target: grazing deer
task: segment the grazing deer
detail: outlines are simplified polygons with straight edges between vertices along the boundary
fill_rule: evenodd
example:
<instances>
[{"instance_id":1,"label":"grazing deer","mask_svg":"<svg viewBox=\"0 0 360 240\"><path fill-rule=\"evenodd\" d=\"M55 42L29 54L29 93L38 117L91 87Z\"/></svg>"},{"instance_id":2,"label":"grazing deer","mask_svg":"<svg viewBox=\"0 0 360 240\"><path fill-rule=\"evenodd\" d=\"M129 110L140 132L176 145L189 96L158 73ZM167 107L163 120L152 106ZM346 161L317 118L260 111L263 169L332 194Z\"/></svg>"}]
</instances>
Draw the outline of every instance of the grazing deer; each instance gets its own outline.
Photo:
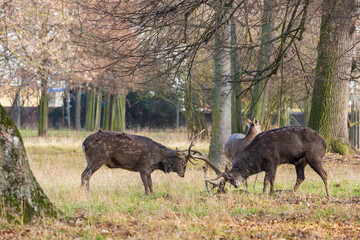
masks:
<instances>
[{"instance_id":1,"label":"grazing deer","mask_svg":"<svg viewBox=\"0 0 360 240\"><path fill-rule=\"evenodd\" d=\"M89 182L91 177L101 166L105 165L110 168L120 168L140 173L141 178L145 188L145 194L153 193L151 174L154 170L161 170L166 173L172 172L176 172L180 177L184 177L187 163L190 158L189 154L182 153L184 150L172 150L156 142L149 138L143 136L127 134L122 132L114 132L100 130L88 136L84 141L82 147L87 162L87 166L81 176L81 187L85 186L89 191ZM194 143L192 141L190 146Z\"/></svg>"},{"instance_id":2,"label":"grazing deer","mask_svg":"<svg viewBox=\"0 0 360 240\"><path fill-rule=\"evenodd\" d=\"M293 191L297 190L305 178L304 170L307 163L320 176L324 183L327 196L330 196L327 180L327 175L322 166L322 159L326 151L326 142L317 132L309 128L296 126L276 129L263 132L257 135L241 154L235 157L232 167L230 171L221 172L206 156L199 151L191 150L194 154L190 157L200 159L208 163L211 168L216 172L217 176L215 179L205 181L220 187L224 188L226 182L230 182L234 187L238 188L241 181L245 181L249 176L265 170L265 175L263 189L265 195L268 183L270 183L270 194L274 193L274 184L277 168L279 165L287 163L295 165L297 179ZM212 182L222 177L225 178L218 184ZM223 189L218 190L223 191Z\"/></svg>"}]
</instances>

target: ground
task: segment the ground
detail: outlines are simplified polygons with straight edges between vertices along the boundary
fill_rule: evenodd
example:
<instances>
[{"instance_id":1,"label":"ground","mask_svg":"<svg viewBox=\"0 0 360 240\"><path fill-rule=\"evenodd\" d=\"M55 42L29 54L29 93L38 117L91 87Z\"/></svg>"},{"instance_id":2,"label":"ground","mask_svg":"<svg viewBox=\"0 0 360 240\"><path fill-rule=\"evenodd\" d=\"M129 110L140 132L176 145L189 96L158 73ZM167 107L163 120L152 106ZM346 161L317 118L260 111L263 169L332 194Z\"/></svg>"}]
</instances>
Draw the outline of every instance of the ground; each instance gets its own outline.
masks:
<instances>
[{"instance_id":1,"label":"ground","mask_svg":"<svg viewBox=\"0 0 360 240\"><path fill-rule=\"evenodd\" d=\"M360 156L344 156L328 153L323 159L324 167L328 174L331 197L327 199L324 186L320 178L310 167L306 167L306 179L296 194L289 191L294 185L296 176L294 166L284 165L278 169L275 184L275 196L262 196L262 181L264 174L259 174L254 188L255 175L249 178L249 187L246 193L244 185L240 191L229 187L226 194L206 193L201 168L202 164L188 166L185 178L179 178L176 173L165 174L159 171L153 172L154 194L150 196L145 196L139 174L123 170L102 168L94 174L90 182L90 194L80 189L80 176L86 165L81 146L82 142L89 132L50 132L50 137L38 138L35 131L22 131L32 171L53 203L68 216L74 218L62 219L47 219L28 225L17 225L1 221L0 239L183 239L247 239L251 238L272 239L357 239L360 235ZM185 133L168 131L156 132L143 132L138 133L149 137L171 148L186 148L189 143ZM209 141L204 141L196 144L194 148L207 153Z\"/></svg>"}]
</instances>

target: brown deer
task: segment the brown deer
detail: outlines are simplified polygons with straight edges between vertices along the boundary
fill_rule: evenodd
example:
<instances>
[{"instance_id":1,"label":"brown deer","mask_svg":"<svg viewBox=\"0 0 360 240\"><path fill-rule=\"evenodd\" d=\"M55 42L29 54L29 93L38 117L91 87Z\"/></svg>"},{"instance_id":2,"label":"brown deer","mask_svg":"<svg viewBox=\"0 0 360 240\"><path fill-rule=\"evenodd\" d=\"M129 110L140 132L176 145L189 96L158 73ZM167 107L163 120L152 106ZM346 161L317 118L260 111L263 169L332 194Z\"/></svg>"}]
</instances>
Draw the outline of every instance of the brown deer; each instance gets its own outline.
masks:
<instances>
[{"instance_id":1,"label":"brown deer","mask_svg":"<svg viewBox=\"0 0 360 240\"><path fill-rule=\"evenodd\" d=\"M259 124L257 119L254 119L253 123L250 119L247 119L246 123L249 129L247 134L246 135L239 133L235 133L231 135L230 136L226 141L224 144L224 151L226 156L231 162L232 163L237 155L241 154L244 150L247 145L254 139L257 134L261 132L261 127Z\"/></svg>"},{"instance_id":2,"label":"brown deer","mask_svg":"<svg viewBox=\"0 0 360 240\"><path fill-rule=\"evenodd\" d=\"M101 166L105 165L110 168L120 168L140 173L141 178L145 188L145 194L153 193L151 174L154 170L161 170L166 173L172 172L176 172L180 177L184 177L187 163L190 159L190 155L183 153L184 150L172 150L146 137L137 135L133 135L121 132L114 132L100 130L88 136L84 141L82 147L87 162L87 166L81 176L81 187L85 186L89 191L89 182L91 177ZM189 149L190 149L196 136L192 140Z\"/></svg>"},{"instance_id":3,"label":"brown deer","mask_svg":"<svg viewBox=\"0 0 360 240\"><path fill-rule=\"evenodd\" d=\"M265 194L268 183L270 183L270 194L274 193L274 184L277 168L279 165L287 163L295 165L297 179L293 191L297 190L305 178L304 170L307 163L320 176L324 183L327 196L330 196L327 180L327 175L322 166L322 159L326 151L326 142L317 132L309 128L296 126L276 129L263 132L257 135L241 154L235 157L232 167L230 171L221 172L206 156L199 151L191 150L194 154L190 157L200 159L208 163L211 168L216 172L217 177L211 180L205 179L206 183L211 183L215 186L219 186L219 190L222 192L226 182L230 182L234 187L238 188L241 181L245 181L251 175L264 171L266 172L264 180L263 193ZM222 177L223 179L219 184L211 182L217 180Z\"/></svg>"}]
</instances>

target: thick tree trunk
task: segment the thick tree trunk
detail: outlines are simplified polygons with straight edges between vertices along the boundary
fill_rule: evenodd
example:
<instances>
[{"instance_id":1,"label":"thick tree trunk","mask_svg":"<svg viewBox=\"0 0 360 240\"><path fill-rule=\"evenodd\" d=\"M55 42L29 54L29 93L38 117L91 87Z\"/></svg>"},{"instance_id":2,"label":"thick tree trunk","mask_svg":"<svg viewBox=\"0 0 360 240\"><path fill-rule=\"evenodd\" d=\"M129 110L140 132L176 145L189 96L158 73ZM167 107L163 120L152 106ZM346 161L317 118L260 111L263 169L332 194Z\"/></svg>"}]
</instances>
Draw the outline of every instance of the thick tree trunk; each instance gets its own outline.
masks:
<instances>
[{"instance_id":1,"label":"thick tree trunk","mask_svg":"<svg viewBox=\"0 0 360 240\"><path fill-rule=\"evenodd\" d=\"M323 5L323 13L321 21L320 38L318 46L318 56L315 74L315 78L309 124L310 127L318 131L330 144L335 151L334 143L340 141L348 144L348 131L347 126L349 91L349 79L351 68L351 51L349 51L353 32L355 28L352 17L356 9L354 0L337 1L335 0L324 0Z\"/></svg>"},{"instance_id":2,"label":"thick tree trunk","mask_svg":"<svg viewBox=\"0 0 360 240\"><path fill-rule=\"evenodd\" d=\"M273 28L274 15L273 11L274 5L274 0L264 0L263 7L263 14L261 22L262 23L261 42L257 70L260 72L264 71L266 67L268 67L272 53L272 46L271 42L273 38ZM259 77L255 78L255 81L259 81L254 86L252 97L252 107L249 115L251 119L257 118L260 122L260 125L264 123L265 110L266 106L266 82Z\"/></svg>"},{"instance_id":3,"label":"thick tree trunk","mask_svg":"<svg viewBox=\"0 0 360 240\"><path fill-rule=\"evenodd\" d=\"M52 204L41 188L33 175L29 166L21 135L15 125L7 114L2 106L0 104L0 189L0 214L2 218L5 218L9 221L14 221L20 223L28 223L33 220L45 216L51 216L56 217L59 213Z\"/></svg>"},{"instance_id":4,"label":"thick tree trunk","mask_svg":"<svg viewBox=\"0 0 360 240\"><path fill-rule=\"evenodd\" d=\"M212 129L210 146L209 151L209 158L217 164L221 168L225 168L228 162L223 149L223 144L231 134L231 85L230 81L231 71L231 60L229 46L230 48L230 24L222 26L222 29L217 32L215 38L215 50L214 61L215 65L214 90L213 115L212 116Z\"/></svg>"},{"instance_id":5,"label":"thick tree trunk","mask_svg":"<svg viewBox=\"0 0 360 240\"><path fill-rule=\"evenodd\" d=\"M75 128L76 130L80 130L81 128L81 86L79 86L76 90L76 102L75 119Z\"/></svg>"}]
</instances>

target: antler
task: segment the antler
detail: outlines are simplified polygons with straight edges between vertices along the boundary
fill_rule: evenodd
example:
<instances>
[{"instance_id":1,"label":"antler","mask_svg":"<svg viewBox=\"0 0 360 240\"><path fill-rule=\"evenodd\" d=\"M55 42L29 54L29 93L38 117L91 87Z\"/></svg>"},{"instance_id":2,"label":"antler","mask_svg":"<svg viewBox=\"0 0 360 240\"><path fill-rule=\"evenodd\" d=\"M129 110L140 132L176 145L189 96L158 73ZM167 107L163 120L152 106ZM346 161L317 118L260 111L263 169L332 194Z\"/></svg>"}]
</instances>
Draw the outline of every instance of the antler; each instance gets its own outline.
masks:
<instances>
[{"instance_id":1,"label":"antler","mask_svg":"<svg viewBox=\"0 0 360 240\"><path fill-rule=\"evenodd\" d=\"M180 151L184 151L182 152L186 151L187 152L186 157L186 158L191 164L196 165L196 164L191 161L192 156L191 155L191 151L194 151L190 149L194 146L195 146L195 142L198 140L198 136L199 136L206 130L204 129L201 131L193 137L188 148L188 149L177 150Z\"/></svg>"},{"instance_id":2,"label":"antler","mask_svg":"<svg viewBox=\"0 0 360 240\"><path fill-rule=\"evenodd\" d=\"M217 175L217 177L213 179L206 181L215 181L222 177L226 177L225 173L220 171L213 163L213 162L206 157L203 153L197 150L190 150L193 152L200 155L200 156L195 155L191 155L192 158L195 159L203 160L204 161L214 170Z\"/></svg>"},{"instance_id":3,"label":"antler","mask_svg":"<svg viewBox=\"0 0 360 240\"><path fill-rule=\"evenodd\" d=\"M201 160L207 163L215 172L217 176L213 179L207 179L205 168L203 167L204 171L204 175L206 188L208 192L209 192L215 188L215 187L219 187L219 192L224 192L224 190L225 182L228 181L228 175L224 172L220 171L214 164L211 160L210 160L201 152L197 150L190 149L194 146L198 136L202 133L205 129L203 130L193 137L188 149L178 150L181 151L187 151L186 157L191 163L195 165L190 159L199 160ZM212 182L222 178L223 176L224 180L219 183ZM212 184L212 187L209 191L208 183Z\"/></svg>"}]
</instances>

